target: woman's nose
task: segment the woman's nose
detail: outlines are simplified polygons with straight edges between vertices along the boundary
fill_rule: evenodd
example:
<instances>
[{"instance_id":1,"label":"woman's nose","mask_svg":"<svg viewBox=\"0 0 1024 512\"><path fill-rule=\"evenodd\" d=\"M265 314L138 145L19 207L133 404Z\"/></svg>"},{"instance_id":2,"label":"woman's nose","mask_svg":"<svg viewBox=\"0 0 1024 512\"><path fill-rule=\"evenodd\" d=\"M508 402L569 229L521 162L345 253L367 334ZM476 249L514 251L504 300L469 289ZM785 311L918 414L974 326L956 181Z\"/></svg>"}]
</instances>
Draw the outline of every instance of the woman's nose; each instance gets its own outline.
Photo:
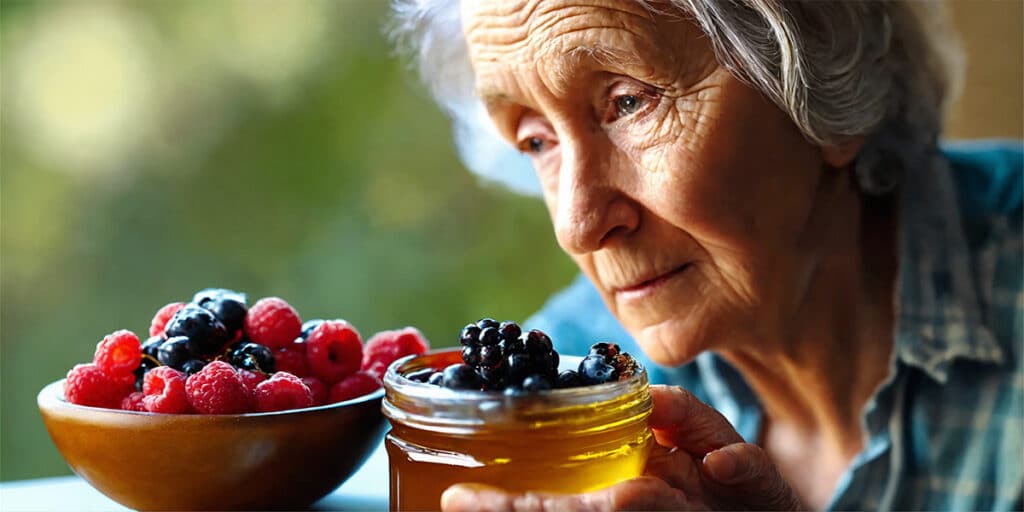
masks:
<instances>
[{"instance_id":1,"label":"woman's nose","mask_svg":"<svg viewBox=\"0 0 1024 512\"><path fill-rule=\"evenodd\" d=\"M558 182L557 207L554 222L557 239L564 250L571 254L585 254L602 248L617 237L628 235L638 227L640 216L637 204L623 190L622 181L631 175L627 169L616 169L609 163L613 160L590 147L578 145L574 148L564 145Z\"/></svg>"}]
</instances>

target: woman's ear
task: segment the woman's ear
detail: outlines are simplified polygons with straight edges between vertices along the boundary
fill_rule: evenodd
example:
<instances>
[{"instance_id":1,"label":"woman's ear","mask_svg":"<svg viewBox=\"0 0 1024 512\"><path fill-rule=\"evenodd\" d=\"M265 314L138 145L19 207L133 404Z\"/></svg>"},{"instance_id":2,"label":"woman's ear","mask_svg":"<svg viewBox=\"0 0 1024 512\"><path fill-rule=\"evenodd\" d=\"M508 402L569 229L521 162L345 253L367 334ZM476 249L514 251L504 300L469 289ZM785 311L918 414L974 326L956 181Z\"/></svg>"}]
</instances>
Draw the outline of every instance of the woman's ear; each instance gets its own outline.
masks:
<instances>
[{"instance_id":1,"label":"woman's ear","mask_svg":"<svg viewBox=\"0 0 1024 512\"><path fill-rule=\"evenodd\" d=\"M863 146L866 138L863 135L844 137L834 145L826 145L821 148L823 160L830 166L836 168L844 168L851 164Z\"/></svg>"}]
</instances>

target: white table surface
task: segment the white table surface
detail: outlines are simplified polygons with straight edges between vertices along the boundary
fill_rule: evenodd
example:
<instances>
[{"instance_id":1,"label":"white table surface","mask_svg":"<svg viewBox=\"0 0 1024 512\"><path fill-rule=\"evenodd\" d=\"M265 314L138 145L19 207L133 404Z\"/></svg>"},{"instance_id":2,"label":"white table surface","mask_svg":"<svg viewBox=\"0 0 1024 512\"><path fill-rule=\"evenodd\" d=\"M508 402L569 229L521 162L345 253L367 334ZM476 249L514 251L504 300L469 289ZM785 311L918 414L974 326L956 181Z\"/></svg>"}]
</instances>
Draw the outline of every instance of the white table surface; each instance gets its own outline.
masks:
<instances>
[{"instance_id":1,"label":"white table surface","mask_svg":"<svg viewBox=\"0 0 1024 512\"><path fill-rule=\"evenodd\" d=\"M130 510L106 497L77 476L62 476L0 483L0 511L70 511L81 512ZM335 491L313 505L312 510L388 510L389 479L387 455L382 443L361 468Z\"/></svg>"}]
</instances>

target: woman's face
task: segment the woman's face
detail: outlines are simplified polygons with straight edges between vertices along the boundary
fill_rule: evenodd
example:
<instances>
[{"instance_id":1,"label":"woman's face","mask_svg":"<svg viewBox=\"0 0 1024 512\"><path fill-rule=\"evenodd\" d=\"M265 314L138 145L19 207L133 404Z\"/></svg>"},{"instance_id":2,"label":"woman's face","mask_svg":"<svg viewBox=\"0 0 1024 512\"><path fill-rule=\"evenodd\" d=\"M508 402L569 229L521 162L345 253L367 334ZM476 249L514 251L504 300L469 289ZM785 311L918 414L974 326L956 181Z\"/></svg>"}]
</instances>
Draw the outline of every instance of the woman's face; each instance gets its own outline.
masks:
<instances>
[{"instance_id":1,"label":"woman's face","mask_svg":"<svg viewBox=\"0 0 1024 512\"><path fill-rule=\"evenodd\" d=\"M817 257L811 226L820 205L819 189L830 186L820 150L806 141L782 111L728 73L716 59L706 37L691 23L663 15L652 16L635 1L553 0L519 2L474 0L463 1L463 24L480 94L500 132L531 159L540 179L559 243L596 285L606 303L654 361L668 365L682 364L702 351L762 343L779 334L804 298L803 289Z\"/></svg>"}]
</instances>

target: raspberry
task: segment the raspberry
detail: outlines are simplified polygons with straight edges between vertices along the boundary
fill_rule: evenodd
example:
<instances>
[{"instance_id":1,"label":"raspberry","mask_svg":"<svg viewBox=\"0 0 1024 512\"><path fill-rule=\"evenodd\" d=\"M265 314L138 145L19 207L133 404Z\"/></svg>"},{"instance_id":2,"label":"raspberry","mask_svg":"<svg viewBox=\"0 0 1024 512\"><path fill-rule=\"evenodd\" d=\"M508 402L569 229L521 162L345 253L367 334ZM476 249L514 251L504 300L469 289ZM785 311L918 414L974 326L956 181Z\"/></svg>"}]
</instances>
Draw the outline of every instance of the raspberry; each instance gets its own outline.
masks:
<instances>
[{"instance_id":1,"label":"raspberry","mask_svg":"<svg viewBox=\"0 0 1024 512\"><path fill-rule=\"evenodd\" d=\"M133 373L142 360L142 345L135 334L130 331L120 330L105 336L96 345L96 353L91 357L94 364L107 375L114 377L121 377Z\"/></svg>"},{"instance_id":2,"label":"raspberry","mask_svg":"<svg viewBox=\"0 0 1024 512\"><path fill-rule=\"evenodd\" d=\"M245 386L250 395L253 395L258 384L268 379L263 373L242 369L237 370L237 371Z\"/></svg>"},{"instance_id":3,"label":"raspberry","mask_svg":"<svg viewBox=\"0 0 1024 512\"><path fill-rule=\"evenodd\" d=\"M133 373L140 364L142 355L141 343L135 334L126 330L120 330L104 337L97 345L93 361L102 370L109 375L119 377Z\"/></svg>"},{"instance_id":4,"label":"raspberry","mask_svg":"<svg viewBox=\"0 0 1024 512\"><path fill-rule=\"evenodd\" d=\"M120 410L143 412L147 412L143 402L144 393L136 391L129 394L122 400Z\"/></svg>"},{"instance_id":5,"label":"raspberry","mask_svg":"<svg viewBox=\"0 0 1024 512\"><path fill-rule=\"evenodd\" d=\"M329 396L328 389L323 382L315 377L304 377L300 379L307 385L310 390L312 395L314 405L324 405L327 401Z\"/></svg>"},{"instance_id":6,"label":"raspberry","mask_svg":"<svg viewBox=\"0 0 1024 512\"><path fill-rule=\"evenodd\" d=\"M190 403L195 410L204 414L235 414L248 412L251 408L251 396L247 390L241 378L231 365L223 361L213 361L207 365L199 372L189 377L186 381L186 389Z\"/></svg>"},{"instance_id":7,"label":"raspberry","mask_svg":"<svg viewBox=\"0 0 1024 512\"><path fill-rule=\"evenodd\" d=\"M261 412L268 412L309 407L315 404L310 390L298 377L286 372L277 372L270 379L259 384L256 388L255 393L256 409Z\"/></svg>"},{"instance_id":8,"label":"raspberry","mask_svg":"<svg viewBox=\"0 0 1024 512\"><path fill-rule=\"evenodd\" d=\"M69 402L80 405L117 409L125 397L134 390L134 377L127 379L112 377L105 373L100 367L90 363L77 365L68 372L64 387L65 399Z\"/></svg>"},{"instance_id":9,"label":"raspberry","mask_svg":"<svg viewBox=\"0 0 1024 512\"><path fill-rule=\"evenodd\" d=\"M305 353L299 350L291 348L277 350L274 355L275 367L278 372L287 372L299 377L305 377L309 374L307 362Z\"/></svg>"},{"instance_id":10,"label":"raspberry","mask_svg":"<svg viewBox=\"0 0 1024 512\"><path fill-rule=\"evenodd\" d=\"M361 337L354 327L344 320L329 320L316 327L306 340L306 355L309 369L313 376L320 378L326 384L333 384L354 373L360 368L363 350Z\"/></svg>"},{"instance_id":11,"label":"raspberry","mask_svg":"<svg viewBox=\"0 0 1024 512\"><path fill-rule=\"evenodd\" d=\"M375 376L365 372L359 371L349 376L343 380L333 385L330 390L330 402L332 403L344 401L365 395L374 391L381 387L381 381Z\"/></svg>"},{"instance_id":12,"label":"raspberry","mask_svg":"<svg viewBox=\"0 0 1024 512\"><path fill-rule=\"evenodd\" d=\"M165 328L167 323L174 315L179 310L183 308L186 304L182 302L174 302L165 305L158 310L151 322L149 330L149 337L158 336L164 337Z\"/></svg>"},{"instance_id":13,"label":"raspberry","mask_svg":"<svg viewBox=\"0 0 1024 512\"><path fill-rule=\"evenodd\" d=\"M383 331L376 334L367 341L363 354L361 369L382 380L387 367L394 361L402 357L413 354L421 354L429 350L429 343L419 330L412 327L408 327L398 330Z\"/></svg>"},{"instance_id":14,"label":"raspberry","mask_svg":"<svg viewBox=\"0 0 1024 512\"><path fill-rule=\"evenodd\" d=\"M284 300L276 297L262 298L249 309L244 324L244 329L250 340L274 349L286 347L302 334L302 322L297 312Z\"/></svg>"},{"instance_id":15,"label":"raspberry","mask_svg":"<svg viewBox=\"0 0 1024 512\"><path fill-rule=\"evenodd\" d=\"M143 386L143 403L147 411L156 413L181 414L189 412L191 408L185 386L186 380L185 374L173 368L166 366L161 366L151 370L145 374Z\"/></svg>"}]
</instances>

